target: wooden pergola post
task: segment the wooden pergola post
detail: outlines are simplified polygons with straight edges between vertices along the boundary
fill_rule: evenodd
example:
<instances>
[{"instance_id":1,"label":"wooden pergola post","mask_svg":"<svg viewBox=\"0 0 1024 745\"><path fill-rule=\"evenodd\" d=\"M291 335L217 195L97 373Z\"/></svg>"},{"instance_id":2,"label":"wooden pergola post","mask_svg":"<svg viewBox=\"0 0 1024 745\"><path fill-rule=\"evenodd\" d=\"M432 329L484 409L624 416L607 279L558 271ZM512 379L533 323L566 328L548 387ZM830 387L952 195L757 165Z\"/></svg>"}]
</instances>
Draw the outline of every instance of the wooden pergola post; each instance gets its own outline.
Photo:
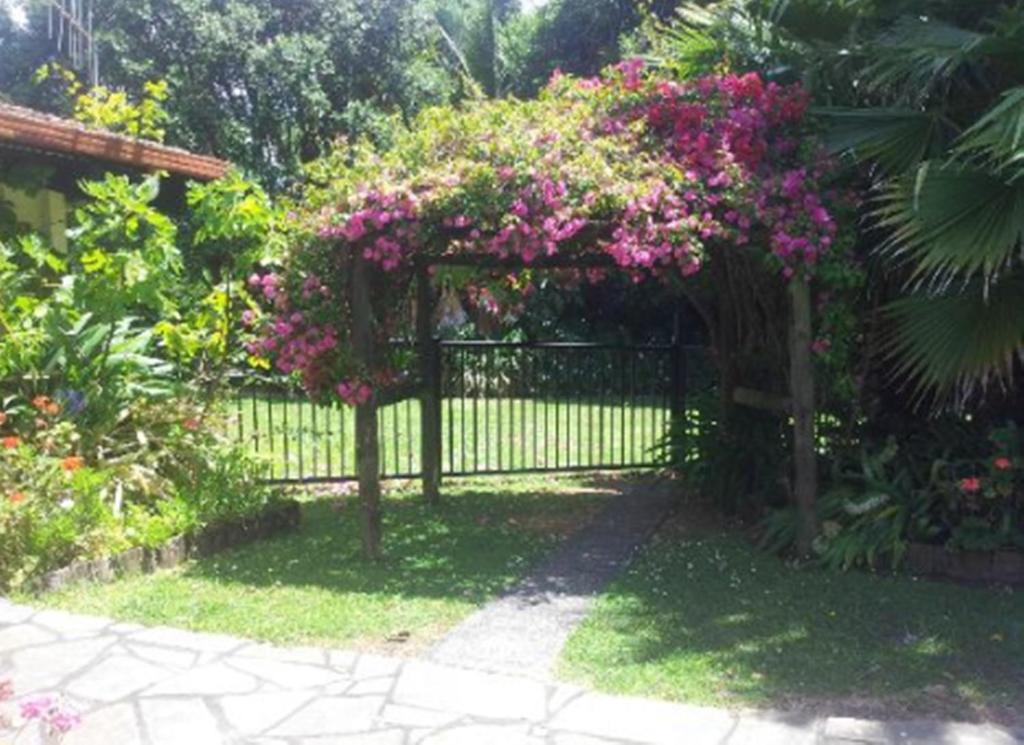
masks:
<instances>
[{"instance_id":1,"label":"wooden pergola post","mask_svg":"<svg viewBox=\"0 0 1024 745\"><path fill-rule=\"evenodd\" d=\"M420 371L421 466L423 496L429 504L435 505L440 503L441 463L441 449L440 350L433 332L434 291L430 279L428 264L421 262L416 267L416 329Z\"/></svg>"},{"instance_id":2,"label":"wooden pergola post","mask_svg":"<svg viewBox=\"0 0 1024 745\"><path fill-rule=\"evenodd\" d=\"M361 506L363 549L367 558L378 561L381 557L381 535L379 447L377 421L377 395L375 391L367 401L356 406L356 456L359 491ZM374 322L370 283L371 272L368 261L357 251L353 261L351 296L352 334L354 353L363 370L369 372L375 369Z\"/></svg>"},{"instance_id":3,"label":"wooden pergola post","mask_svg":"<svg viewBox=\"0 0 1024 745\"><path fill-rule=\"evenodd\" d=\"M818 485L815 440L815 399L813 365L811 354L812 339L810 287L806 276L801 274L794 277L789 284L791 319L789 339L791 410L793 421L794 493L799 519L797 548L801 555L809 555L817 530L816 500Z\"/></svg>"}]
</instances>

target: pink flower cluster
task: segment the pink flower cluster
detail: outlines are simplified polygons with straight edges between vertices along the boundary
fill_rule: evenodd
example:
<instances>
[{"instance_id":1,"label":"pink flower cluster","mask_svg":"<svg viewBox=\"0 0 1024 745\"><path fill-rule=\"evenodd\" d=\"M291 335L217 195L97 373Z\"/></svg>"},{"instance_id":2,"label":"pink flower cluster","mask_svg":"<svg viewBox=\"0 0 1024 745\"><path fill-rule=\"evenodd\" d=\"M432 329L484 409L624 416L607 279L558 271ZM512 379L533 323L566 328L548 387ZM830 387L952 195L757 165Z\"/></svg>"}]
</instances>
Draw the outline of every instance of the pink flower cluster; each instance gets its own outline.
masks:
<instances>
[{"instance_id":1,"label":"pink flower cluster","mask_svg":"<svg viewBox=\"0 0 1024 745\"><path fill-rule=\"evenodd\" d=\"M559 250L559 245L577 235L587 224L586 218L579 216L567 202L567 187L564 181L556 180L545 174L534 173L529 175L529 182L514 192L508 213L503 217L501 226L489 236L482 236L479 230L470 231L469 236L472 247L501 257L519 256L525 264L530 264L538 257L555 255Z\"/></svg>"},{"instance_id":2,"label":"pink flower cluster","mask_svg":"<svg viewBox=\"0 0 1024 745\"><path fill-rule=\"evenodd\" d=\"M655 188L628 203L605 248L620 267L662 270L674 266L685 276L695 274L701 266L700 249L703 241L716 235L720 231L709 212L692 212L687 199L665 188Z\"/></svg>"},{"instance_id":3,"label":"pink flower cluster","mask_svg":"<svg viewBox=\"0 0 1024 745\"><path fill-rule=\"evenodd\" d=\"M246 352L257 357L272 357L276 368L286 375L295 372L302 372L304 385L312 391L320 384L319 373L323 368L325 359L339 344L337 329L330 324L314 322L311 311L291 310L290 298L279 275L271 273L262 276L255 274L250 277L248 282L250 289L272 302L276 313L265 320L257 331L257 336L246 343ZM329 288L317 276L308 275L302 279L297 295L308 305L314 300L321 302L328 301L331 295ZM247 309L242 316L243 325L250 328L256 324L255 315Z\"/></svg>"},{"instance_id":4,"label":"pink flower cluster","mask_svg":"<svg viewBox=\"0 0 1024 745\"><path fill-rule=\"evenodd\" d=\"M418 230L418 200L410 193L370 191L363 194L359 208L347 214L336 215L330 212L324 213L327 221L320 229L319 235L324 238L342 238L351 244L361 244L364 257L377 263L385 270L395 270L417 246Z\"/></svg>"},{"instance_id":5,"label":"pink flower cluster","mask_svg":"<svg viewBox=\"0 0 1024 745\"><path fill-rule=\"evenodd\" d=\"M281 290L281 277L277 274L272 272L261 276L255 273L248 278L248 286L251 292L255 294L261 294L268 300L273 301L278 298Z\"/></svg>"},{"instance_id":6,"label":"pink flower cluster","mask_svg":"<svg viewBox=\"0 0 1024 745\"><path fill-rule=\"evenodd\" d=\"M755 72L744 75L707 76L685 84L662 81L653 84L652 94L639 105L620 113L624 118L644 118L670 159L682 169L689 186L683 194L691 216L687 228L702 239L719 238L741 247L750 243L752 229L767 230L767 243L775 256L783 262L785 276L792 276L798 266L811 267L832 244L837 225L818 194L818 183L829 164L822 151L807 156L799 151L796 133L807 107L807 96L801 87L765 84ZM650 240L649 233L637 237L641 241ZM666 218L678 219L675 209Z\"/></svg>"},{"instance_id":7,"label":"pink flower cluster","mask_svg":"<svg viewBox=\"0 0 1024 745\"><path fill-rule=\"evenodd\" d=\"M54 738L62 737L81 723L81 716L73 710L65 706L58 700L47 696L29 700L21 703L20 712L22 719L26 721L38 721L42 723L49 737Z\"/></svg>"},{"instance_id":8,"label":"pink flower cluster","mask_svg":"<svg viewBox=\"0 0 1024 745\"><path fill-rule=\"evenodd\" d=\"M361 405L365 403L372 397L373 389L366 383L357 379L353 379L340 382L335 386L335 391L340 399L347 404L353 406Z\"/></svg>"}]
</instances>

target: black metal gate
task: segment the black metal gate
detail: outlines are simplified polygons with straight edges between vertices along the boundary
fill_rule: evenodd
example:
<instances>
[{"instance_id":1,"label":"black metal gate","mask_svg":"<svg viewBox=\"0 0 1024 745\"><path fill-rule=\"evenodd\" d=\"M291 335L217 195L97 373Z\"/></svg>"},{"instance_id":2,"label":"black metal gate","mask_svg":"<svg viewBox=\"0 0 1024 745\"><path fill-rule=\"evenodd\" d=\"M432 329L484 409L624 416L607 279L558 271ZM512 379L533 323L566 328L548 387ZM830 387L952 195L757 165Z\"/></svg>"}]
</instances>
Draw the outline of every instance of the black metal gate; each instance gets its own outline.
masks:
<instances>
[{"instance_id":1,"label":"black metal gate","mask_svg":"<svg viewBox=\"0 0 1024 745\"><path fill-rule=\"evenodd\" d=\"M675 345L617 345L586 343L517 343L478 341L440 341L432 349L433 374L424 376L430 396L411 396L384 404L377 410L381 473L383 478L416 478L422 476L424 452L439 465L441 477L495 474L653 468L662 463L660 444L674 417L684 411L688 356L697 349ZM267 463L269 481L281 483L341 482L356 479L354 411L348 407L311 403L287 381L265 381L248 385L239 392L231 418L234 434L250 452ZM433 426L421 408L423 400L436 407ZM440 430L433 438L424 447L423 432Z\"/></svg>"},{"instance_id":2,"label":"black metal gate","mask_svg":"<svg viewBox=\"0 0 1024 745\"><path fill-rule=\"evenodd\" d=\"M442 476L531 472L644 468L657 465L656 447L669 427L674 394L679 390L674 346L620 346L580 343L526 344L470 341L441 343Z\"/></svg>"}]
</instances>

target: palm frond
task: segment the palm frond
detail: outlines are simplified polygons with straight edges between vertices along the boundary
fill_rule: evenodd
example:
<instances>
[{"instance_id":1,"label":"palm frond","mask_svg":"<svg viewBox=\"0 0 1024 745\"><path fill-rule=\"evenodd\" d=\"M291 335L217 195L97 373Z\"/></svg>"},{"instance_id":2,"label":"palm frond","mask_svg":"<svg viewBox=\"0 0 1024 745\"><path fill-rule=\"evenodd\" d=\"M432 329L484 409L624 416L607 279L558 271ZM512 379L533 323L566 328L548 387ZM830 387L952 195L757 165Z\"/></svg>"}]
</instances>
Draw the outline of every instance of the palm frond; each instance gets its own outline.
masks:
<instances>
[{"instance_id":1,"label":"palm frond","mask_svg":"<svg viewBox=\"0 0 1024 745\"><path fill-rule=\"evenodd\" d=\"M992 172L967 167L926 162L918 169L916 177L906 176L889 182L882 190L873 214L877 225L890 233L881 248L883 252L912 264L912 280L936 284L979 277L987 281L995 278L1019 257L1024 239L1024 182L1008 182Z\"/></svg>"},{"instance_id":2,"label":"palm frond","mask_svg":"<svg viewBox=\"0 0 1024 745\"><path fill-rule=\"evenodd\" d=\"M876 162L886 173L897 173L909 170L941 152L952 137L952 130L938 113L900 108L875 108L867 109L832 107L816 109L814 113L826 122L825 145L834 154L848 153L860 161Z\"/></svg>"},{"instance_id":3,"label":"palm frond","mask_svg":"<svg viewBox=\"0 0 1024 745\"><path fill-rule=\"evenodd\" d=\"M1015 180L1024 174L1024 85L1003 91L1002 100L963 133L954 150L954 156L967 162L983 163Z\"/></svg>"},{"instance_id":4,"label":"palm frond","mask_svg":"<svg viewBox=\"0 0 1024 745\"><path fill-rule=\"evenodd\" d=\"M989 37L982 33L957 27L932 18L917 16L906 16L899 19L869 46L874 58L864 70L865 83L870 91L901 91L907 100L921 100L941 81L948 79L985 50Z\"/></svg>"},{"instance_id":5,"label":"palm frond","mask_svg":"<svg viewBox=\"0 0 1024 745\"><path fill-rule=\"evenodd\" d=\"M913 381L916 398L921 402L931 398L934 403L946 402L952 396L961 402L992 384L1009 385L1024 359L1024 277L1019 270L1015 275L987 287L980 281L971 282L958 291L938 294L915 294L891 303L886 310L893 325L887 348L894 365L891 371L894 377L906 377Z\"/></svg>"}]
</instances>

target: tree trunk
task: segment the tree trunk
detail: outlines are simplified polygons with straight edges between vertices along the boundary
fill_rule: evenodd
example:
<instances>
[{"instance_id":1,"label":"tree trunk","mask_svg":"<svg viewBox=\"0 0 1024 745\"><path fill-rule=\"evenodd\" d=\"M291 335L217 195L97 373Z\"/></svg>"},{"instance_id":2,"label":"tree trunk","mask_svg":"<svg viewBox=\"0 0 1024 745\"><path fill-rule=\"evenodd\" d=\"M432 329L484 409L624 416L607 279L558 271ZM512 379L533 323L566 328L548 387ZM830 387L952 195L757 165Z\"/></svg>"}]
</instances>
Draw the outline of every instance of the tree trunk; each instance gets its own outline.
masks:
<instances>
[{"instance_id":1,"label":"tree trunk","mask_svg":"<svg viewBox=\"0 0 1024 745\"><path fill-rule=\"evenodd\" d=\"M792 278L789 286L791 305L790 350L790 384L792 404L794 472L794 498L798 512L798 534L797 549L805 557L810 552L813 539L817 534L817 520L815 504L818 486L815 445L814 396L814 379L811 355L811 316L810 289L806 277L801 276Z\"/></svg>"},{"instance_id":2,"label":"tree trunk","mask_svg":"<svg viewBox=\"0 0 1024 745\"><path fill-rule=\"evenodd\" d=\"M367 558L375 561L381 559L381 536L379 447L377 427L377 395L375 391L368 401L356 407L356 448L357 470L362 519L362 539L364 552ZM369 285L371 272L367 260L357 254L353 260L352 285L352 301L353 345L356 356L365 372L369 373L374 370L373 310Z\"/></svg>"}]
</instances>

